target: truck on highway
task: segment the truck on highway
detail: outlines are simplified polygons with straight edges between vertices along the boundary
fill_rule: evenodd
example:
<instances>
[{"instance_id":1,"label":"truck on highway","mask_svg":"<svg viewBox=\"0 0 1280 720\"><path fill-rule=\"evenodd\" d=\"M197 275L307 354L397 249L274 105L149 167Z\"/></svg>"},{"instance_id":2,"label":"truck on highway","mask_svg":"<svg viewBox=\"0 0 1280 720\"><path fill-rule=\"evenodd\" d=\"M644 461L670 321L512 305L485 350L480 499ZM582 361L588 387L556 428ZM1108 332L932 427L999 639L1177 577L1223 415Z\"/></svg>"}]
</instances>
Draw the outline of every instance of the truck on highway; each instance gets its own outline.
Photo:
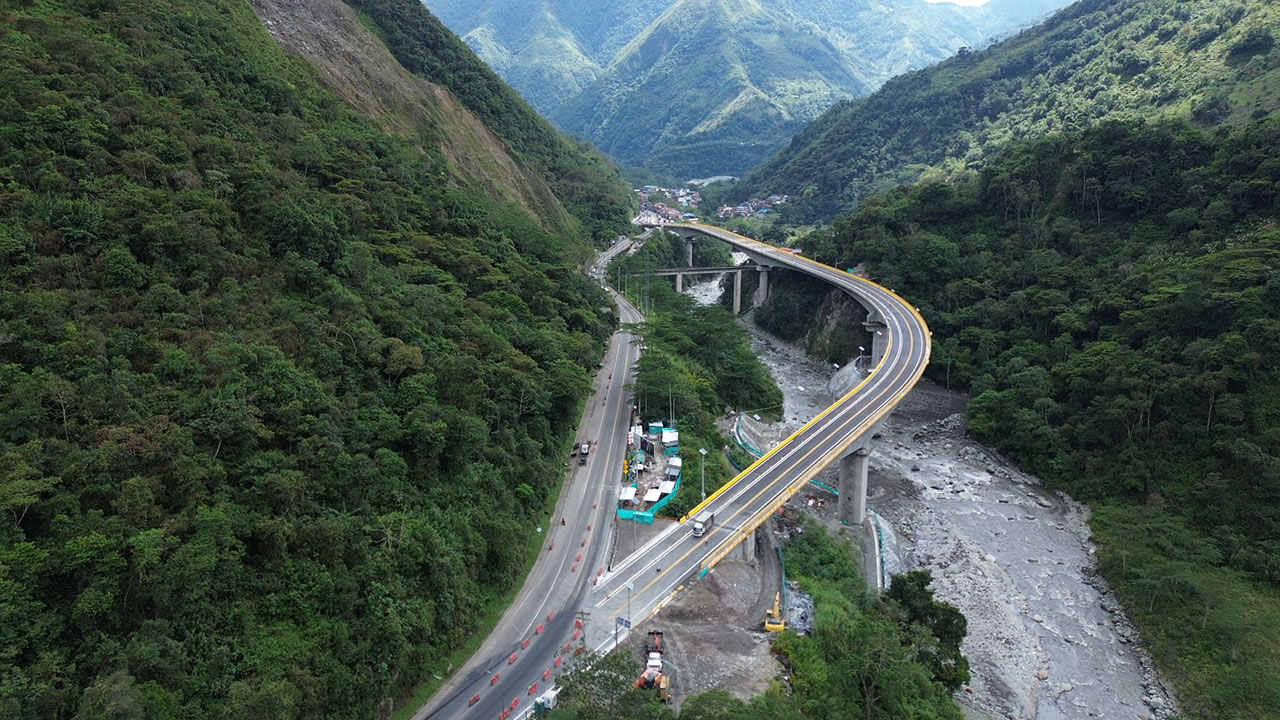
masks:
<instances>
[{"instance_id":1,"label":"truck on highway","mask_svg":"<svg viewBox=\"0 0 1280 720\"><path fill-rule=\"evenodd\" d=\"M591 447L591 443L585 442L581 444L579 452L579 465L584 466L587 462L588 457Z\"/></svg>"},{"instance_id":2,"label":"truck on highway","mask_svg":"<svg viewBox=\"0 0 1280 720\"><path fill-rule=\"evenodd\" d=\"M693 529L692 533L694 537L701 537L714 525L714 513L709 510L704 510L697 515L693 521Z\"/></svg>"}]
</instances>

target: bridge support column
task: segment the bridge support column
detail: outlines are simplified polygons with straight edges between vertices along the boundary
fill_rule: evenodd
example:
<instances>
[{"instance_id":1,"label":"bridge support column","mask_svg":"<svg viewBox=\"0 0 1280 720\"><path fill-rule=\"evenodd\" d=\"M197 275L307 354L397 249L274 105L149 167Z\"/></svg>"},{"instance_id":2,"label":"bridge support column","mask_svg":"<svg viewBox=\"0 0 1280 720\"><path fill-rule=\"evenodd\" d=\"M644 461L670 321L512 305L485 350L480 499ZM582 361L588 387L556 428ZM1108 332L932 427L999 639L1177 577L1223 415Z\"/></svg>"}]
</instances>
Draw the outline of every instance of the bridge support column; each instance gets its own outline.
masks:
<instances>
[{"instance_id":1,"label":"bridge support column","mask_svg":"<svg viewBox=\"0 0 1280 720\"><path fill-rule=\"evenodd\" d=\"M865 516L869 462L868 461L869 450L865 448L857 448L840 459L839 472L839 496L837 502L837 518L850 524L860 525Z\"/></svg>"},{"instance_id":2,"label":"bridge support column","mask_svg":"<svg viewBox=\"0 0 1280 720\"><path fill-rule=\"evenodd\" d=\"M734 274L733 305L733 313L736 317L741 311L742 270L738 270Z\"/></svg>"},{"instance_id":3,"label":"bridge support column","mask_svg":"<svg viewBox=\"0 0 1280 720\"><path fill-rule=\"evenodd\" d=\"M884 354L887 344L887 326L880 317L878 313L869 313L867 320L863 324L867 331L871 336L871 354L869 360L869 370L878 366Z\"/></svg>"},{"instance_id":4,"label":"bridge support column","mask_svg":"<svg viewBox=\"0 0 1280 720\"><path fill-rule=\"evenodd\" d=\"M686 267L694 267L693 254L693 240L691 236L685 240L685 255Z\"/></svg>"},{"instance_id":5,"label":"bridge support column","mask_svg":"<svg viewBox=\"0 0 1280 720\"><path fill-rule=\"evenodd\" d=\"M755 566L756 562L757 543L756 538L756 530L747 535L739 545L736 551L737 557L741 560Z\"/></svg>"},{"instance_id":6,"label":"bridge support column","mask_svg":"<svg viewBox=\"0 0 1280 720\"><path fill-rule=\"evenodd\" d=\"M677 294L682 293L683 277L683 273L677 273L675 276L675 289Z\"/></svg>"},{"instance_id":7,"label":"bridge support column","mask_svg":"<svg viewBox=\"0 0 1280 720\"><path fill-rule=\"evenodd\" d=\"M759 307L769 298L769 276L770 268L763 266L758 266L759 276L759 284L753 299L753 307Z\"/></svg>"}]
</instances>

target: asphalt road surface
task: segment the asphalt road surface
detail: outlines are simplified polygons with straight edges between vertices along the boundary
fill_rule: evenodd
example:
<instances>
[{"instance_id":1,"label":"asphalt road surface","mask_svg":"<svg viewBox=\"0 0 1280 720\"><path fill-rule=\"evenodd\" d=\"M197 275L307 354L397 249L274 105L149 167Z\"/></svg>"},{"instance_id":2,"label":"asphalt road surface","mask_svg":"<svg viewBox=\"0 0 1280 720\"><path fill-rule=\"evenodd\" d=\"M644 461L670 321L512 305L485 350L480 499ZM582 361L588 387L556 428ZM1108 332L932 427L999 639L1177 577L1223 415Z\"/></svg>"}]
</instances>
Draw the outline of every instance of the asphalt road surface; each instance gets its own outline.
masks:
<instances>
[{"instance_id":1,"label":"asphalt road surface","mask_svg":"<svg viewBox=\"0 0 1280 720\"><path fill-rule=\"evenodd\" d=\"M413 720L467 718L497 718L505 708L513 719L530 710L535 699L554 683L554 676L575 661L571 650L585 640L593 643L600 634L592 617L574 640L576 613L607 563L618 484L625 452L631 400L625 388L639 351L631 334L624 329L614 333L580 424L577 443L589 442L593 445L585 467L570 457L567 476L549 528L545 528L541 554L524 584L492 632L469 660L412 716ZM630 243L625 241L608 249L593 265L589 273L598 280L610 259ZM622 324L641 322L640 312L614 292ZM571 652L563 652L567 642Z\"/></svg>"},{"instance_id":2,"label":"asphalt road surface","mask_svg":"<svg viewBox=\"0 0 1280 720\"><path fill-rule=\"evenodd\" d=\"M864 279L712 226L676 225L668 228L717 238L780 266L823 279L851 294L884 323L885 345L881 361L864 381L690 513L689 518L705 508L715 513L714 528L701 538L695 538L687 521L673 526L605 573L618 480L625 448L631 401L624 391L637 351L628 332L616 333L597 381L597 390L580 427L594 447L587 465L570 473L555 516L566 518L563 526L554 520L541 557L510 608L477 653L413 718L497 718L507 708L512 718L523 716L573 657L571 649L581 641L599 652L612 648L619 617L634 626L658 611L685 584L705 573L824 467L858 445L920 379L930 355L930 332L916 310L893 292ZM590 271L600 281L607 260L627 247L625 241L605 252ZM639 313L615 293L623 323L640 321ZM588 610L590 618L575 639L575 611Z\"/></svg>"}]
</instances>

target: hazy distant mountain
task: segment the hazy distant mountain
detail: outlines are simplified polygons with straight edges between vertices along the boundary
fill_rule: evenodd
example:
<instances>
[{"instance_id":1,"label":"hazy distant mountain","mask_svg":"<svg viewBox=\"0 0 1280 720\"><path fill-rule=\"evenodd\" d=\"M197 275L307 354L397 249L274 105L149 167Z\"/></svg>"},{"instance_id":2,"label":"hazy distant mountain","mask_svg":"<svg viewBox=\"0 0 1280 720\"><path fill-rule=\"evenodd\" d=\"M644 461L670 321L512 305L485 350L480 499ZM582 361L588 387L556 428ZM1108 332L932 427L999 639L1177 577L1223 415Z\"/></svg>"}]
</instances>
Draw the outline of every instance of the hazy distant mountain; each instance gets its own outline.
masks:
<instances>
[{"instance_id":1,"label":"hazy distant mountain","mask_svg":"<svg viewBox=\"0 0 1280 720\"><path fill-rule=\"evenodd\" d=\"M428 6L538 109L564 129L590 140L623 162L673 174L741 174L774 153L796 131L838 100L865 95L894 75L944 59L963 47L976 47L1067 4L1067 0L994 0L976 9L919 0L780 0L767 4L754 0L660 0L632 5L581 0L426 0Z\"/></svg>"},{"instance_id":2,"label":"hazy distant mountain","mask_svg":"<svg viewBox=\"0 0 1280 720\"><path fill-rule=\"evenodd\" d=\"M1280 111L1280 53L1273 30L1280 21L1280 7L1272 0L1082 0L1043 24L989 48L892 80L869 97L840 103L795 136L784 150L750 173L739 188L743 197L765 192L784 192L794 196L786 211L796 221L824 220L853 209L867 194L919 178L923 172L946 173L977 165L1010 142L1088 126L1104 118L1190 117L1201 125L1242 122Z\"/></svg>"},{"instance_id":3,"label":"hazy distant mountain","mask_svg":"<svg viewBox=\"0 0 1280 720\"><path fill-rule=\"evenodd\" d=\"M437 17L472 47L476 53L542 113L546 115L595 80L615 54L672 4L675 0L655 0L643 3L618 3L595 0L429 0L426 4Z\"/></svg>"}]
</instances>

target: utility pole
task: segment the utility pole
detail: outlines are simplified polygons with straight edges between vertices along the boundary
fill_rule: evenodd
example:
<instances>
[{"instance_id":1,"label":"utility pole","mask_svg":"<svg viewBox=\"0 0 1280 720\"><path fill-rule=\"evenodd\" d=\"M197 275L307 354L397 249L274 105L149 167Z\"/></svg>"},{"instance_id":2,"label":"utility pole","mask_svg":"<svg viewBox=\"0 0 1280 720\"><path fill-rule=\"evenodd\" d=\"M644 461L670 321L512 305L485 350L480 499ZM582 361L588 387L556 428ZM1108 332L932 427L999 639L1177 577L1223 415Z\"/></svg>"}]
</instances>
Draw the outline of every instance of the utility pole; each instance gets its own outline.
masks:
<instances>
[{"instance_id":1,"label":"utility pole","mask_svg":"<svg viewBox=\"0 0 1280 720\"><path fill-rule=\"evenodd\" d=\"M700 460L701 480L701 488L702 500L706 501L705 482L705 458L708 452L706 448L699 448L699 452L701 456Z\"/></svg>"}]
</instances>

